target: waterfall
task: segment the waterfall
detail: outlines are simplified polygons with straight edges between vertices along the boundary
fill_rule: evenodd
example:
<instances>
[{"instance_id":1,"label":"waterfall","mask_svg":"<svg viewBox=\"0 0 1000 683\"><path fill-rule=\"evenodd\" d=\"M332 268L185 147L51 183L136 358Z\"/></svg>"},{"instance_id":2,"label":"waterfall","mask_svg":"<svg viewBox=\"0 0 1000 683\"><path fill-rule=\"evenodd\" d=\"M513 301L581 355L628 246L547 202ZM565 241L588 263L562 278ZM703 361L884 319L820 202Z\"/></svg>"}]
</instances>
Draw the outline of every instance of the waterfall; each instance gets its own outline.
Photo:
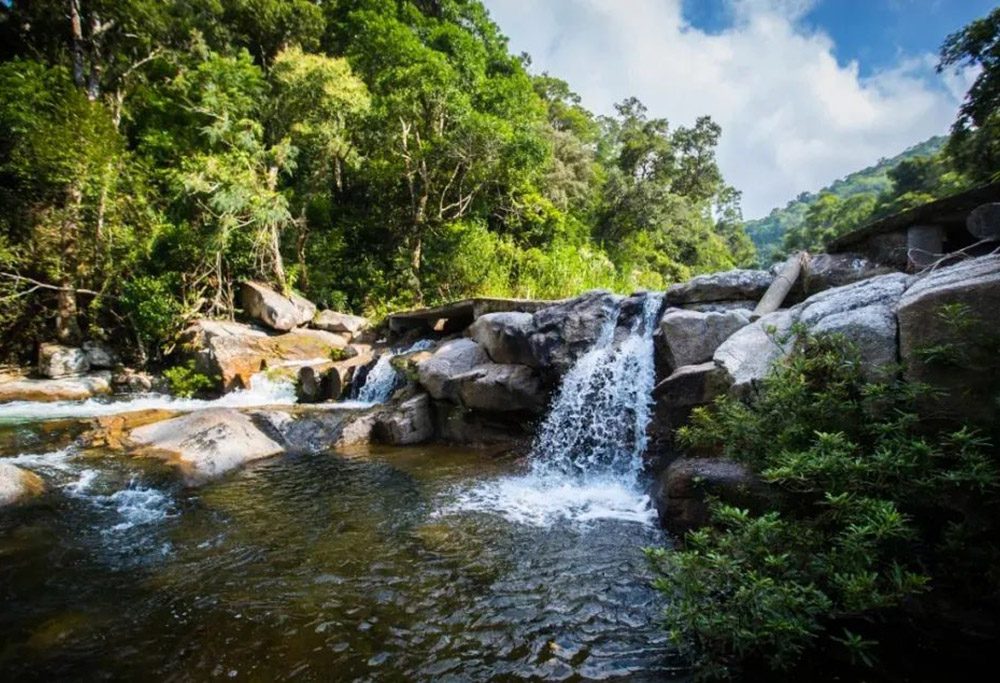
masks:
<instances>
[{"instance_id":1,"label":"waterfall","mask_svg":"<svg viewBox=\"0 0 1000 683\"><path fill-rule=\"evenodd\" d=\"M548 527L560 520L586 523L606 518L652 525L655 515L647 495L641 490L640 479L655 378L653 335L664 296L650 293L643 300L641 313L633 318L623 338L616 340L617 316L612 316L591 349L574 364L564 377L532 447L527 474L495 480L455 494L453 502L442 507L441 514L469 510L499 514L514 522Z\"/></svg>"},{"instance_id":2,"label":"waterfall","mask_svg":"<svg viewBox=\"0 0 1000 683\"><path fill-rule=\"evenodd\" d=\"M581 357L565 376L532 448L532 469L539 474L576 474L584 476L605 475L635 479L641 469L655 376L653 336L663 296L650 294L645 297L641 314L633 319L627 336L619 343L614 342L616 320L610 319L593 348Z\"/></svg>"},{"instance_id":3,"label":"waterfall","mask_svg":"<svg viewBox=\"0 0 1000 683\"><path fill-rule=\"evenodd\" d=\"M361 403L372 404L379 404L388 401L391 397L399 382L398 373L391 363L392 359L398 355L410 353L426 349L433 345L434 341L425 339L418 341L401 351L387 351L380 356L365 378L363 383L358 391L356 400Z\"/></svg>"}]
</instances>

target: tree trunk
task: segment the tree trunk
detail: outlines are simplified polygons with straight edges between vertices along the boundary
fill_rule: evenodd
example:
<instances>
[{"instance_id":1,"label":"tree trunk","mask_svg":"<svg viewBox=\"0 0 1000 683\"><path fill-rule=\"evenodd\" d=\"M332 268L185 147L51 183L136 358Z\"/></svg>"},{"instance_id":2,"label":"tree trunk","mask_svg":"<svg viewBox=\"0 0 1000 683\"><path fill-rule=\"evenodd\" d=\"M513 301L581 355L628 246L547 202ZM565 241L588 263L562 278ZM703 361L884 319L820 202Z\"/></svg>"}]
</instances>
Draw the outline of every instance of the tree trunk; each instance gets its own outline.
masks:
<instances>
[{"instance_id":1,"label":"tree trunk","mask_svg":"<svg viewBox=\"0 0 1000 683\"><path fill-rule=\"evenodd\" d=\"M61 257L59 282L60 290L57 296L56 334L59 341L66 344L76 343L80 339L81 333L77 317L76 289L77 253L79 229L79 212L82 201L82 189L75 183L70 189L66 218L64 222L61 237Z\"/></svg>"},{"instance_id":2,"label":"tree trunk","mask_svg":"<svg viewBox=\"0 0 1000 683\"><path fill-rule=\"evenodd\" d=\"M287 286L286 276L283 266L283 262L280 250L280 238L278 224L272 223L268 228L270 232L269 249L271 253L273 274L281 292L286 294ZM279 170L277 166L271 166L268 170L268 177L267 184L268 188L272 193L276 192L278 173Z\"/></svg>"},{"instance_id":3,"label":"tree trunk","mask_svg":"<svg viewBox=\"0 0 1000 683\"><path fill-rule=\"evenodd\" d=\"M92 10L91 14L89 32L89 44L90 68L87 89L88 98L92 101L96 101L100 96L100 83L101 67L99 51L99 46L100 36L102 29L98 14Z\"/></svg>"},{"instance_id":4,"label":"tree trunk","mask_svg":"<svg viewBox=\"0 0 1000 683\"><path fill-rule=\"evenodd\" d=\"M72 36L71 49L73 68L73 76L75 85L82 90L86 87L84 68L84 50L81 17L80 0L69 0L69 12Z\"/></svg>"},{"instance_id":5,"label":"tree trunk","mask_svg":"<svg viewBox=\"0 0 1000 683\"><path fill-rule=\"evenodd\" d=\"M306 249L308 237L308 225L304 208L297 224L298 229L297 242L297 259L300 273L299 280L299 288L308 295L309 289L309 284L308 271L306 259Z\"/></svg>"}]
</instances>

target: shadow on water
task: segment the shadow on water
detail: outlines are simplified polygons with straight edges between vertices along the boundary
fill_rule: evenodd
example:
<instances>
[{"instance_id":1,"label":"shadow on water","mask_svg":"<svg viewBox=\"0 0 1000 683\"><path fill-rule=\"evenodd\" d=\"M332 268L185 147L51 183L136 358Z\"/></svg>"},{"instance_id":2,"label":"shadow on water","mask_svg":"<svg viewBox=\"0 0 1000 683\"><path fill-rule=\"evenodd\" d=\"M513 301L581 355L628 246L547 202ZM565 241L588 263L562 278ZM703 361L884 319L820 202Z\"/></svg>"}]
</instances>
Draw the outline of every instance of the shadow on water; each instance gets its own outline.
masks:
<instances>
[{"instance_id":1,"label":"shadow on water","mask_svg":"<svg viewBox=\"0 0 1000 683\"><path fill-rule=\"evenodd\" d=\"M611 519L526 525L486 511L451 509L460 492L514 474L519 465L462 449L439 448L373 449L362 457L289 455L262 462L199 489L182 489L157 471L115 458L51 457L51 492L31 504L0 512L0 680L210 679L261 680L373 680L598 679L661 680L674 678L677 663L657 622L660 604L649 584L641 547L665 540L653 524Z\"/></svg>"}]
</instances>

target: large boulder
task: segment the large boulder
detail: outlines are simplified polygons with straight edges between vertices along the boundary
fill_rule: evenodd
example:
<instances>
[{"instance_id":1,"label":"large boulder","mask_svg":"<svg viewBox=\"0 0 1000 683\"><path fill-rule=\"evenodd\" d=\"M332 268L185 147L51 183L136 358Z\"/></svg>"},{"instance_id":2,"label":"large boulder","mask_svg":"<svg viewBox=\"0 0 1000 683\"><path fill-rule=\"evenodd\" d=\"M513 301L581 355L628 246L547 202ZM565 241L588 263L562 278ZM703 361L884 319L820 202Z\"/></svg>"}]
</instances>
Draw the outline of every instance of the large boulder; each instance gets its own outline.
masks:
<instances>
[{"instance_id":1,"label":"large boulder","mask_svg":"<svg viewBox=\"0 0 1000 683\"><path fill-rule=\"evenodd\" d=\"M48 378L59 378L83 375L89 371L90 365L87 355L83 349L52 343L44 343L39 346L38 367L39 374Z\"/></svg>"},{"instance_id":2,"label":"large boulder","mask_svg":"<svg viewBox=\"0 0 1000 683\"><path fill-rule=\"evenodd\" d=\"M732 379L734 394L744 396L752 391L754 384L767 375L774 363L787 356L794 346L793 325L812 333L841 334L859 350L864 370L870 379L882 377L887 367L897 360L897 328L895 309L903 293L912 281L912 277L901 273L891 273L818 293L790 309L776 311L741 329L719 346L713 357L717 364L726 369Z\"/></svg>"},{"instance_id":3,"label":"large boulder","mask_svg":"<svg viewBox=\"0 0 1000 683\"><path fill-rule=\"evenodd\" d=\"M260 283L247 281L243 283L241 290L241 303L246 314L256 320L273 329L280 331L287 331L310 322L314 318L316 311L315 305L299 295L293 293L290 297L285 297L267 286Z\"/></svg>"},{"instance_id":4,"label":"large boulder","mask_svg":"<svg viewBox=\"0 0 1000 683\"><path fill-rule=\"evenodd\" d=\"M532 355L540 368L548 374L562 375L605 334L613 334L621 298L606 291L596 290L538 311L534 314L532 324L533 330L529 340Z\"/></svg>"},{"instance_id":5,"label":"large boulder","mask_svg":"<svg viewBox=\"0 0 1000 683\"><path fill-rule=\"evenodd\" d=\"M44 485L40 477L32 472L23 469L12 464L0 462L0 508L20 502L35 496L44 491Z\"/></svg>"},{"instance_id":6,"label":"large boulder","mask_svg":"<svg viewBox=\"0 0 1000 683\"><path fill-rule=\"evenodd\" d=\"M369 322L366 318L345 313L328 310L324 310L317 314L310 324L314 328L330 332L349 335L352 337L358 334L368 326Z\"/></svg>"},{"instance_id":7,"label":"large boulder","mask_svg":"<svg viewBox=\"0 0 1000 683\"><path fill-rule=\"evenodd\" d=\"M659 328L662 335L666 362L673 368L702 363L710 360L718 347L737 331L749 323L749 317L746 311L738 310L723 312L702 312L679 309L668 309L660 321Z\"/></svg>"},{"instance_id":8,"label":"large boulder","mask_svg":"<svg viewBox=\"0 0 1000 683\"><path fill-rule=\"evenodd\" d=\"M992 395L996 388L999 361L996 356L996 340L1000 332L997 316L1000 311L1000 256L994 255L969 260L933 272L917 280L903 295L898 307L900 353L907 379L932 385L947 392L937 407L948 414L987 423L997 419L998 407Z\"/></svg>"},{"instance_id":9,"label":"large boulder","mask_svg":"<svg viewBox=\"0 0 1000 683\"><path fill-rule=\"evenodd\" d=\"M763 270L744 270L739 269L694 277L686 282L673 285L667 290L666 297L668 303L675 306L703 302L759 300L774 279L774 274Z\"/></svg>"},{"instance_id":10,"label":"large boulder","mask_svg":"<svg viewBox=\"0 0 1000 683\"><path fill-rule=\"evenodd\" d=\"M452 379L457 388L459 403L468 409L492 412L523 412L539 414L544 411L547 400L547 393L536 371L524 365L490 364L478 366Z\"/></svg>"},{"instance_id":11,"label":"large boulder","mask_svg":"<svg viewBox=\"0 0 1000 683\"><path fill-rule=\"evenodd\" d=\"M469 336L483 348L494 362L499 363L525 365L535 367L537 362L532 352L529 338L532 332L533 314L518 312L488 313L479 317L469 328Z\"/></svg>"},{"instance_id":12,"label":"large boulder","mask_svg":"<svg viewBox=\"0 0 1000 683\"><path fill-rule=\"evenodd\" d=\"M732 384L732 390L735 395L745 397L753 391L756 383L767 375L772 365L790 353L794 343L789 333L796 318L790 311L776 311L739 330L719 346L713 357L714 361L727 372Z\"/></svg>"},{"instance_id":13,"label":"large boulder","mask_svg":"<svg viewBox=\"0 0 1000 683\"><path fill-rule=\"evenodd\" d=\"M724 370L711 361L699 364L680 367L668 377L654 387L653 398L656 405L672 409L681 408L689 408L710 403L728 390L729 384Z\"/></svg>"},{"instance_id":14,"label":"large boulder","mask_svg":"<svg viewBox=\"0 0 1000 683\"><path fill-rule=\"evenodd\" d=\"M101 372L82 377L71 377L60 379L22 379L0 383L0 403L15 401L31 401L46 402L72 400L82 400L111 393L111 375L107 372Z\"/></svg>"},{"instance_id":15,"label":"large boulder","mask_svg":"<svg viewBox=\"0 0 1000 683\"><path fill-rule=\"evenodd\" d=\"M251 417L233 409L216 408L203 410L140 427L132 431L129 437L132 443L141 448L142 454L161 458L178 467L190 483L200 483L219 476L252 461L282 453L283 447L255 425Z\"/></svg>"},{"instance_id":16,"label":"large boulder","mask_svg":"<svg viewBox=\"0 0 1000 683\"><path fill-rule=\"evenodd\" d=\"M225 321L201 320L192 324L183 334L181 348L196 361L199 371L219 378L224 391L250 387L250 377L263 370L276 367L313 364L329 360L333 351L344 349L348 342L343 336L319 330L299 329L283 334L275 334L243 324Z\"/></svg>"},{"instance_id":17,"label":"large boulder","mask_svg":"<svg viewBox=\"0 0 1000 683\"><path fill-rule=\"evenodd\" d=\"M373 440L393 445L414 445L430 440L434 435L434 426L430 399L427 394L422 393L405 400L398 404L380 412L375 420L372 432Z\"/></svg>"},{"instance_id":18,"label":"large boulder","mask_svg":"<svg viewBox=\"0 0 1000 683\"><path fill-rule=\"evenodd\" d=\"M302 403L315 403L340 399L354 380L359 370L374 359L369 353L357 353L345 360L303 365L297 369L296 384L297 399Z\"/></svg>"},{"instance_id":19,"label":"large boulder","mask_svg":"<svg viewBox=\"0 0 1000 683\"><path fill-rule=\"evenodd\" d=\"M418 381L433 398L458 401L458 387L455 379L477 366L491 363L489 357L480 345L469 339L458 339L441 344L431 356L417 363Z\"/></svg>"},{"instance_id":20,"label":"large boulder","mask_svg":"<svg viewBox=\"0 0 1000 683\"><path fill-rule=\"evenodd\" d=\"M652 496L662 524L672 531L681 532L701 527L709 523L710 519L707 499L712 496L724 503L761 513L775 506L779 500L777 491L763 483L745 466L725 459L705 458L682 458L672 463L660 476Z\"/></svg>"},{"instance_id":21,"label":"large boulder","mask_svg":"<svg viewBox=\"0 0 1000 683\"><path fill-rule=\"evenodd\" d=\"M109 346L101 342L90 340L83 343L82 347L91 369L112 369L119 365L119 358L116 352Z\"/></svg>"}]
</instances>

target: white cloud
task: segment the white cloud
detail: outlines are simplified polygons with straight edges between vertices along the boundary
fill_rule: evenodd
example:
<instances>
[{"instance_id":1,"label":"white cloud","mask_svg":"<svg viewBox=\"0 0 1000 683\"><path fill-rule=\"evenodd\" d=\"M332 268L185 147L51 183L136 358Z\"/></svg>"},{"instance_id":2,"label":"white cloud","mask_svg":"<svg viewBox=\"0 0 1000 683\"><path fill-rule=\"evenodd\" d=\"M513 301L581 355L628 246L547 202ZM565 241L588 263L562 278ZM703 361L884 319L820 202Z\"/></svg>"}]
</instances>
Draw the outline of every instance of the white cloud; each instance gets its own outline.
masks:
<instances>
[{"instance_id":1,"label":"white cloud","mask_svg":"<svg viewBox=\"0 0 1000 683\"><path fill-rule=\"evenodd\" d=\"M728 181L744 192L744 212L749 217L759 217L805 190L815 191L835 179L948 129L968 82L968 74L935 75L933 54L902 56L894 67L862 77L858 63L838 64L832 39L799 23L816 0L730 0L731 25L721 32L707 33L691 26L683 18L681 0L484 0L495 20L510 38L512 51L530 53L535 68L567 80L593 111L611 114L613 103L635 94L655 116L667 117L674 125L691 124L699 114L709 114L724 127L718 158Z\"/></svg>"}]
</instances>

